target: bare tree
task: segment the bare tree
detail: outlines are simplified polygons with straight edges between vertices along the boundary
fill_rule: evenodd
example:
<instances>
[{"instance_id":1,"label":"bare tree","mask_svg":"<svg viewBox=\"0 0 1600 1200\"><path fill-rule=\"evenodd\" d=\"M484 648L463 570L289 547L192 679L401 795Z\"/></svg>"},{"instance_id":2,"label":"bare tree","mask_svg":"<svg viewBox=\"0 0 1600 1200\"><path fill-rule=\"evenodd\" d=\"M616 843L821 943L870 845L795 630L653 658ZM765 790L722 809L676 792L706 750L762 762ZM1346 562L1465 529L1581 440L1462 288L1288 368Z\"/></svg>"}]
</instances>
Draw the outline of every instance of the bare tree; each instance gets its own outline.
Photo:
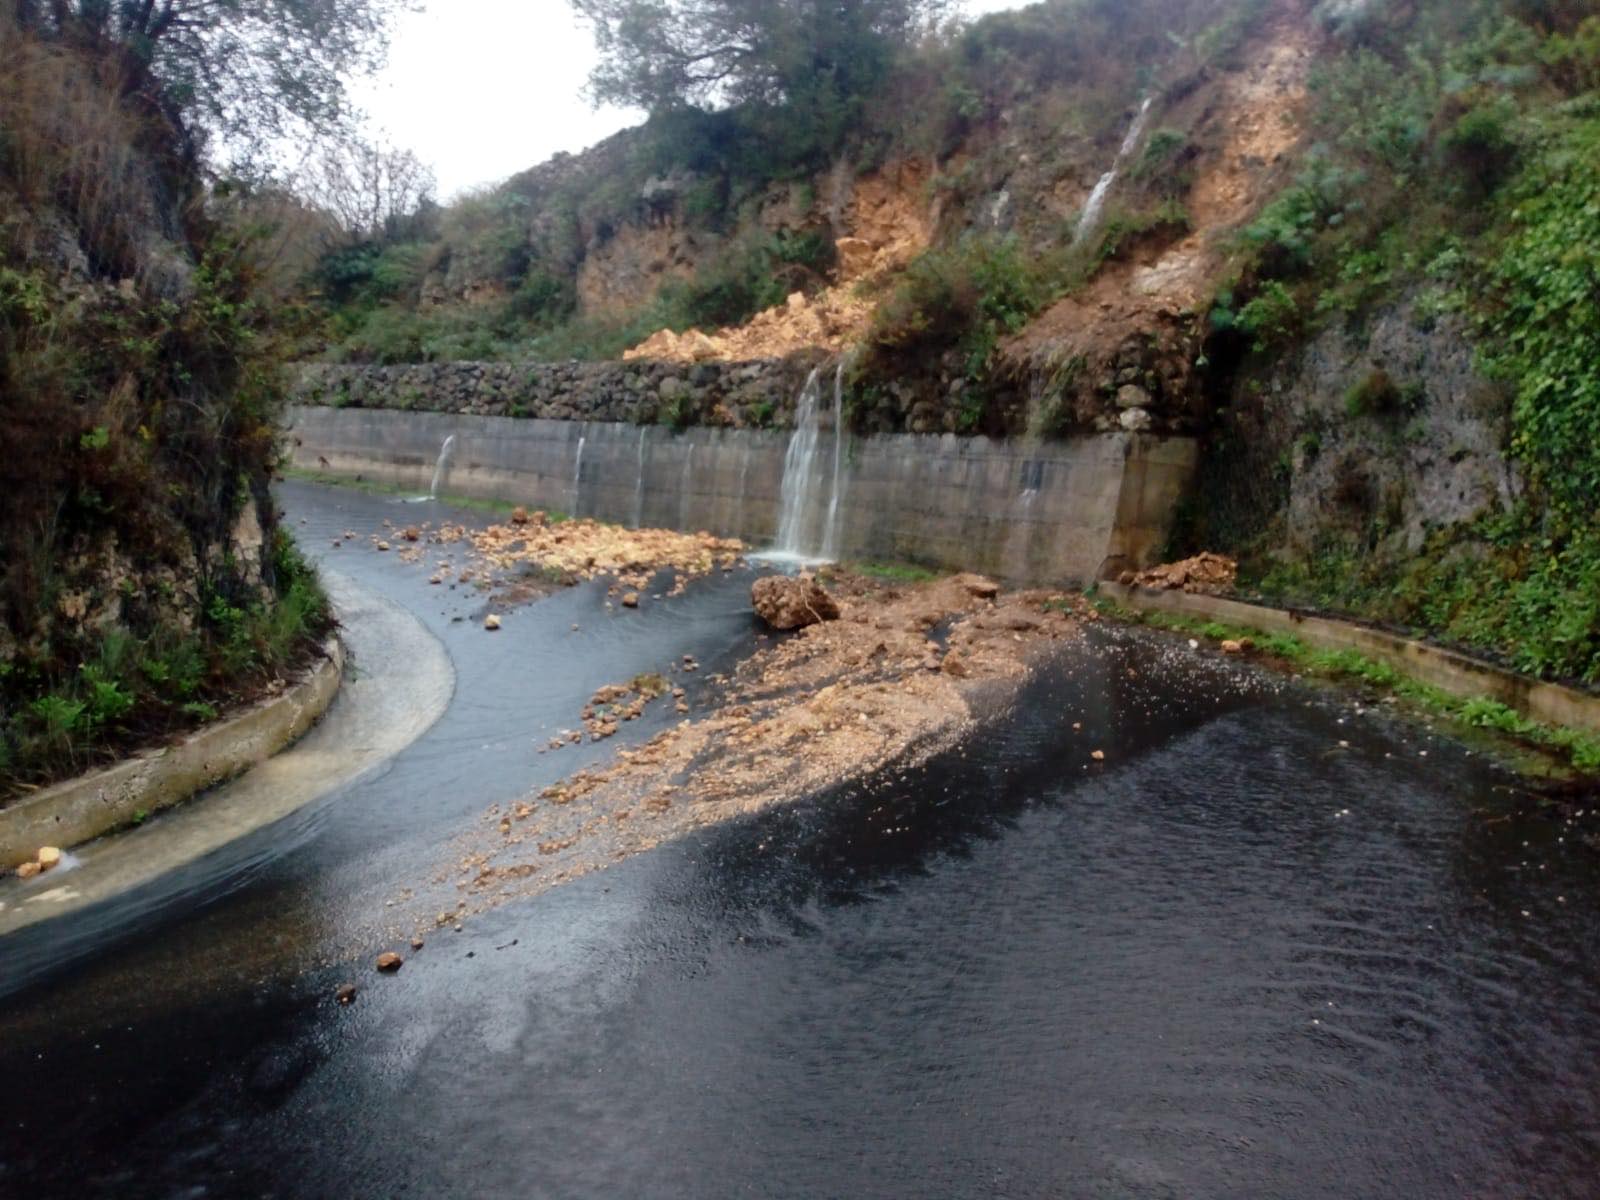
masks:
<instances>
[{"instance_id":1,"label":"bare tree","mask_svg":"<svg viewBox=\"0 0 1600 1200\"><path fill-rule=\"evenodd\" d=\"M308 167L300 187L308 199L331 216L349 240L358 241L400 237L412 221L433 202L435 174L409 150L386 144L347 139L331 144Z\"/></svg>"}]
</instances>

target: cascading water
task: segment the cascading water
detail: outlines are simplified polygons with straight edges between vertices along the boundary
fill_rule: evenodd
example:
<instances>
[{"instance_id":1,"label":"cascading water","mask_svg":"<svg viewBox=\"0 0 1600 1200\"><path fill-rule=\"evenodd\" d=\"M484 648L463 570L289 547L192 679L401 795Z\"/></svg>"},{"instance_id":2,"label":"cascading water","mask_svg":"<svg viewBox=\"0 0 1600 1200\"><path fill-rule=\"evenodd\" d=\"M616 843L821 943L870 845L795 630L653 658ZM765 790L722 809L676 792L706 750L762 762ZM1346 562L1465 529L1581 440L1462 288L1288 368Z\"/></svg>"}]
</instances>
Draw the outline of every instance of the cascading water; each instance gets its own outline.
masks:
<instances>
[{"instance_id":1,"label":"cascading water","mask_svg":"<svg viewBox=\"0 0 1600 1200\"><path fill-rule=\"evenodd\" d=\"M448 469L455 448L456 440L455 435L449 435L443 442L440 453L437 459L427 499L436 501L445 473Z\"/></svg>"},{"instance_id":2,"label":"cascading water","mask_svg":"<svg viewBox=\"0 0 1600 1200\"><path fill-rule=\"evenodd\" d=\"M798 398L794 431L788 445L780 494L780 522L775 550L782 555L804 558L808 544L807 527L816 504L815 458L820 429L818 407L820 397L819 370L814 369L808 376Z\"/></svg>"},{"instance_id":3,"label":"cascading water","mask_svg":"<svg viewBox=\"0 0 1600 1200\"><path fill-rule=\"evenodd\" d=\"M769 559L806 564L828 561L837 551L837 521L843 478L843 433L842 404L844 363L840 364L835 377L833 416L834 440L830 484L828 466L818 453L821 440L823 411L819 369L811 371L798 398L795 427L787 449L780 495L781 504L778 537Z\"/></svg>"},{"instance_id":4,"label":"cascading water","mask_svg":"<svg viewBox=\"0 0 1600 1200\"><path fill-rule=\"evenodd\" d=\"M679 490L679 506L678 525L680 530L687 530L692 476L692 468L695 446L690 442L685 456Z\"/></svg>"},{"instance_id":5,"label":"cascading water","mask_svg":"<svg viewBox=\"0 0 1600 1200\"><path fill-rule=\"evenodd\" d=\"M751 457L751 442L746 441L742 452L739 479L737 507L737 520L734 532L735 536L744 537L745 502Z\"/></svg>"},{"instance_id":6,"label":"cascading water","mask_svg":"<svg viewBox=\"0 0 1600 1200\"><path fill-rule=\"evenodd\" d=\"M1029 560L1034 538L1039 528L1033 511L1043 485L1045 465L1042 461L1028 461L1023 464L1017 496L1012 503L1007 522L1009 530L1002 553L1003 570L1007 577L1015 579L1029 578L1031 574Z\"/></svg>"},{"instance_id":7,"label":"cascading water","mask_svg":"<svg viewBox=\"0 0 1600 1200\"><path fill-rule=\"evenodd\" d=\"M1090 194L1078 223L1074 237L1074 245L1082 244L1098 227L1107 197L1126 161L1138 146L1152 105L1153 97L1147 97L1143 102L1122 143L1112 168L1101 177Z\"/></svg>"},{"instance_id":8,"label":"cascading water","mask_svg":"<svg viewBox=\"0 0 1600 1200\"><path fill-rule=\"evenodd\" d=\"M573 479L569 500L569 515L575 518L579 515L579 509L581 494L582 466L586 442L586 436L579 436L576 452Z\"/></svg>"},{"instance_id":9,"label":"cascading water","mask_svg":"<svg viewBox=\"0 0 1600 1200\"><path fill-rule=\"evenodd\" d=\"M646 443L648 427L641 426L637 454L637 464L633 514L633 528L638 529L643 527L644 481L647 445Z\"/></svg>"},{"instance_id":10,"label":"cascading water","mask_svg":"<svg viewBox=\"0 0 1600 1200\"><path fill-rule=\"evenodd\" d=\"M842 483L842 472L845 438L843 411L843 386L846 362L842 357L836 369L834 384L834 450L833 469L829 501L823 535L822 556L831 561L837 558L838 515Z\"/></svg>"},{"instance_id":11,"label":"cascading water","mask_svg":"<svg viewBox=\"0 0 1600 1200\"><path fill-rule=\"evenodd\" d=\"M991 205L989 215L991 226L997 230L1005 229L1010 213L1012 197L1008 189L1003 188L995 198Z\"/></svg>"}]
</instances>

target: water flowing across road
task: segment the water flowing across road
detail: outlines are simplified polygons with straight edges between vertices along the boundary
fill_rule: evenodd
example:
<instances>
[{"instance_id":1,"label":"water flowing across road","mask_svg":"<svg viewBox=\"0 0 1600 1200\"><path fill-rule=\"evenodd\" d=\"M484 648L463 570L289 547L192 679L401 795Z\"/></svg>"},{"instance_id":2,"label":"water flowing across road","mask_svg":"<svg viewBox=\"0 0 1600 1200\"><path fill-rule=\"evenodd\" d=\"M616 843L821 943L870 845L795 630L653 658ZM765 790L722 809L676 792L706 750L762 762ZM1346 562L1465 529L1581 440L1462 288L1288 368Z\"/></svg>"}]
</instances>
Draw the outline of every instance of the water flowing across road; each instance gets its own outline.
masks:
<instances>
[{"instance_id":1,"label":"water flowing across road","mask_svg":"<svg viewBox=\"0 0 1600 1200\"><path fill-rule=\"evenodd\" d=\"M1592 1197L1600 1168L1600 916L1594 856L1569 825L1508 816L1504 779L1466 751L1405 724L1142 633L1094 630L980 735L924 766L851 785L809 803L713 827L450 931L440 931L391 979L373 974L386 897L418 875L463 822L609 748L535 755L596 685L691 651L714 671L757 646L736 576L625 616L582 588L512 614L494 638L469 621L475 599L429 591L389 557L345 547L341 566L417 612L452 655L458 690L440 722L382 772L331 798L276 859L254 847L243 874L0 1002L0 1193L35 1196L645 1196ZM312 547L382 503L300 486L286 496ZM331 998L347 979L362 987L348 1010Z\"/></svg>"}]
</instances>

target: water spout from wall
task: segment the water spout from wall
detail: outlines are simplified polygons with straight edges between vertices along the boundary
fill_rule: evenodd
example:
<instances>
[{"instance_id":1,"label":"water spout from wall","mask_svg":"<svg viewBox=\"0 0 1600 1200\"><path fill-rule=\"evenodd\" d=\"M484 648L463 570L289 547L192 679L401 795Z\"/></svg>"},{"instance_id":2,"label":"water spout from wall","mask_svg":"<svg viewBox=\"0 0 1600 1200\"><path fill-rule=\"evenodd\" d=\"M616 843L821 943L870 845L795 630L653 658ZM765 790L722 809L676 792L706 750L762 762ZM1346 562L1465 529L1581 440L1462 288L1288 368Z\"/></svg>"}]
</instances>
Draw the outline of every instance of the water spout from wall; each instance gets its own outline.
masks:
<instances>
[{"instance_id":1,"label":"water spout from wall","mask_svg":"<svg viewBox=\"0 0 1600 1200\"><path fill-rule=\"evenodd\" d=\"M695 448L694 444L690 442L685 456L679 488L679 503L678 528L687 532L688 526L688 516L690 509L690 495L692 483L692 469Z\"/></svg>"},{"instance_id":2,"label":"water spout from wall","mask_svg":"<svg viewBox=\"0 0 1600 1200\"><path fill-rule=\"evenodd\" d=\"M821 452L825 413L820 369L811 371L798 398L794 430L788 446L780 495L780 521L776 544L765 558L807 566L830 560L838 553L837 526L843 485L844 432L842 412L844 365L841 361L835 373L831 419L833 439L831 456L825 458Z\"/></svg>"},{"instance_id":3,"label":"water spout from wall","mask_svg":"<svg viewBox=\"0 0 1600 1200\"><path fill-rule=\"evenodd\" d=\"M1080 217L1074 236L1074 245L1081 245L1098 229L1106 200L1120 172L1140 142L1154 97L1147 97L1142 103L1122 143L1111 169L1101 176L1091 193Z\"/></svg>"},{"instance_id":4,"label":"water spout from wall","mask_svg":"<svg viewBox=\"0 0 1600 1200\"><path fill-rule=\"evenodd\" d=\"M442 483L451 461L457 440L453 434L446 437L442 445L431 481L427 500L436 500Z\"/></svg>"},{"instance_id":5,"label":"water spout from wall","mask_svg":"<svg viewBox=\"0 0 1600 1200\"><path fill-rule=\"evenodd\" d=\"M644 482L646 460L648 427L643 425L640 429L637 455L636 478L633 508L633 528L638 529L643 527Z\"/></svg>"},{"instance_id":6,"label":"water spout from wall","mask_svg":"<svg viewBox=\"0 0 1600 1200\"><path fill-rule=\"evenodd\" d=\"M820 393L819 370L813 369L807 378L798 397L794 429L786 452L784 471L780 492L780 520L775 550L778 555L804 560L810 545L815 506L817 502L815 460L820 431L819 410Z\"/></svg>"},{"instance_id":7,"label":"water spout from wall","mask_svg":"<svg viewBox=\"0 0 1600 1200\"><path fill-rule=\"evenodd\" d=\"M577 443L573 479L569 499L569 515L575 518L579 516L579 509L581 498L582 467L586 442L586 436L580 436Z\"/></svg>"},{"instance_id":8,"label":"water spout from wall","mask_svg":"<svg viewBox=\"0 0 1600 1200\"><path fill-rule=\"evenodd\" d=\"M846 360L842 357L835 371L834 388L834 446L833 467L829 501L823 534L822 557L834 562L838 556L838 517L843 478L842 472L846 434L843 407Z\"/></svg>"}]
</instances>

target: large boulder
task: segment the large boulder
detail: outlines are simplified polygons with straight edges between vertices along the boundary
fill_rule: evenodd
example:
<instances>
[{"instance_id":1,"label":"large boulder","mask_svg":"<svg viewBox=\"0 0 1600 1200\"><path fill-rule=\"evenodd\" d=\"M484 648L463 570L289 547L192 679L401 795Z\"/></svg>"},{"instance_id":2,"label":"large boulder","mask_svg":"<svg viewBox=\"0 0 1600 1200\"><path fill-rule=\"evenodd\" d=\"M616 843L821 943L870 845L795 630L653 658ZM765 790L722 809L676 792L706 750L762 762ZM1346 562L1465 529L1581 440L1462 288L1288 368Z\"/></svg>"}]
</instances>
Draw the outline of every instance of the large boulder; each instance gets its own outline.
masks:
<instances>
[{"instance_id":1,"label":"large boulder","mask_svg":"<svg viewBox=\"0 0 1600 1200\"><path fill-rule=\"evenodd\" d=\"M810 576L803 575L798 577L772 576L757 580L752 587L752 604L758 615L773 629L785 631L803 628L821 622L839 619L840 610L833 598Z\"/></svg>"}]
</instances>

